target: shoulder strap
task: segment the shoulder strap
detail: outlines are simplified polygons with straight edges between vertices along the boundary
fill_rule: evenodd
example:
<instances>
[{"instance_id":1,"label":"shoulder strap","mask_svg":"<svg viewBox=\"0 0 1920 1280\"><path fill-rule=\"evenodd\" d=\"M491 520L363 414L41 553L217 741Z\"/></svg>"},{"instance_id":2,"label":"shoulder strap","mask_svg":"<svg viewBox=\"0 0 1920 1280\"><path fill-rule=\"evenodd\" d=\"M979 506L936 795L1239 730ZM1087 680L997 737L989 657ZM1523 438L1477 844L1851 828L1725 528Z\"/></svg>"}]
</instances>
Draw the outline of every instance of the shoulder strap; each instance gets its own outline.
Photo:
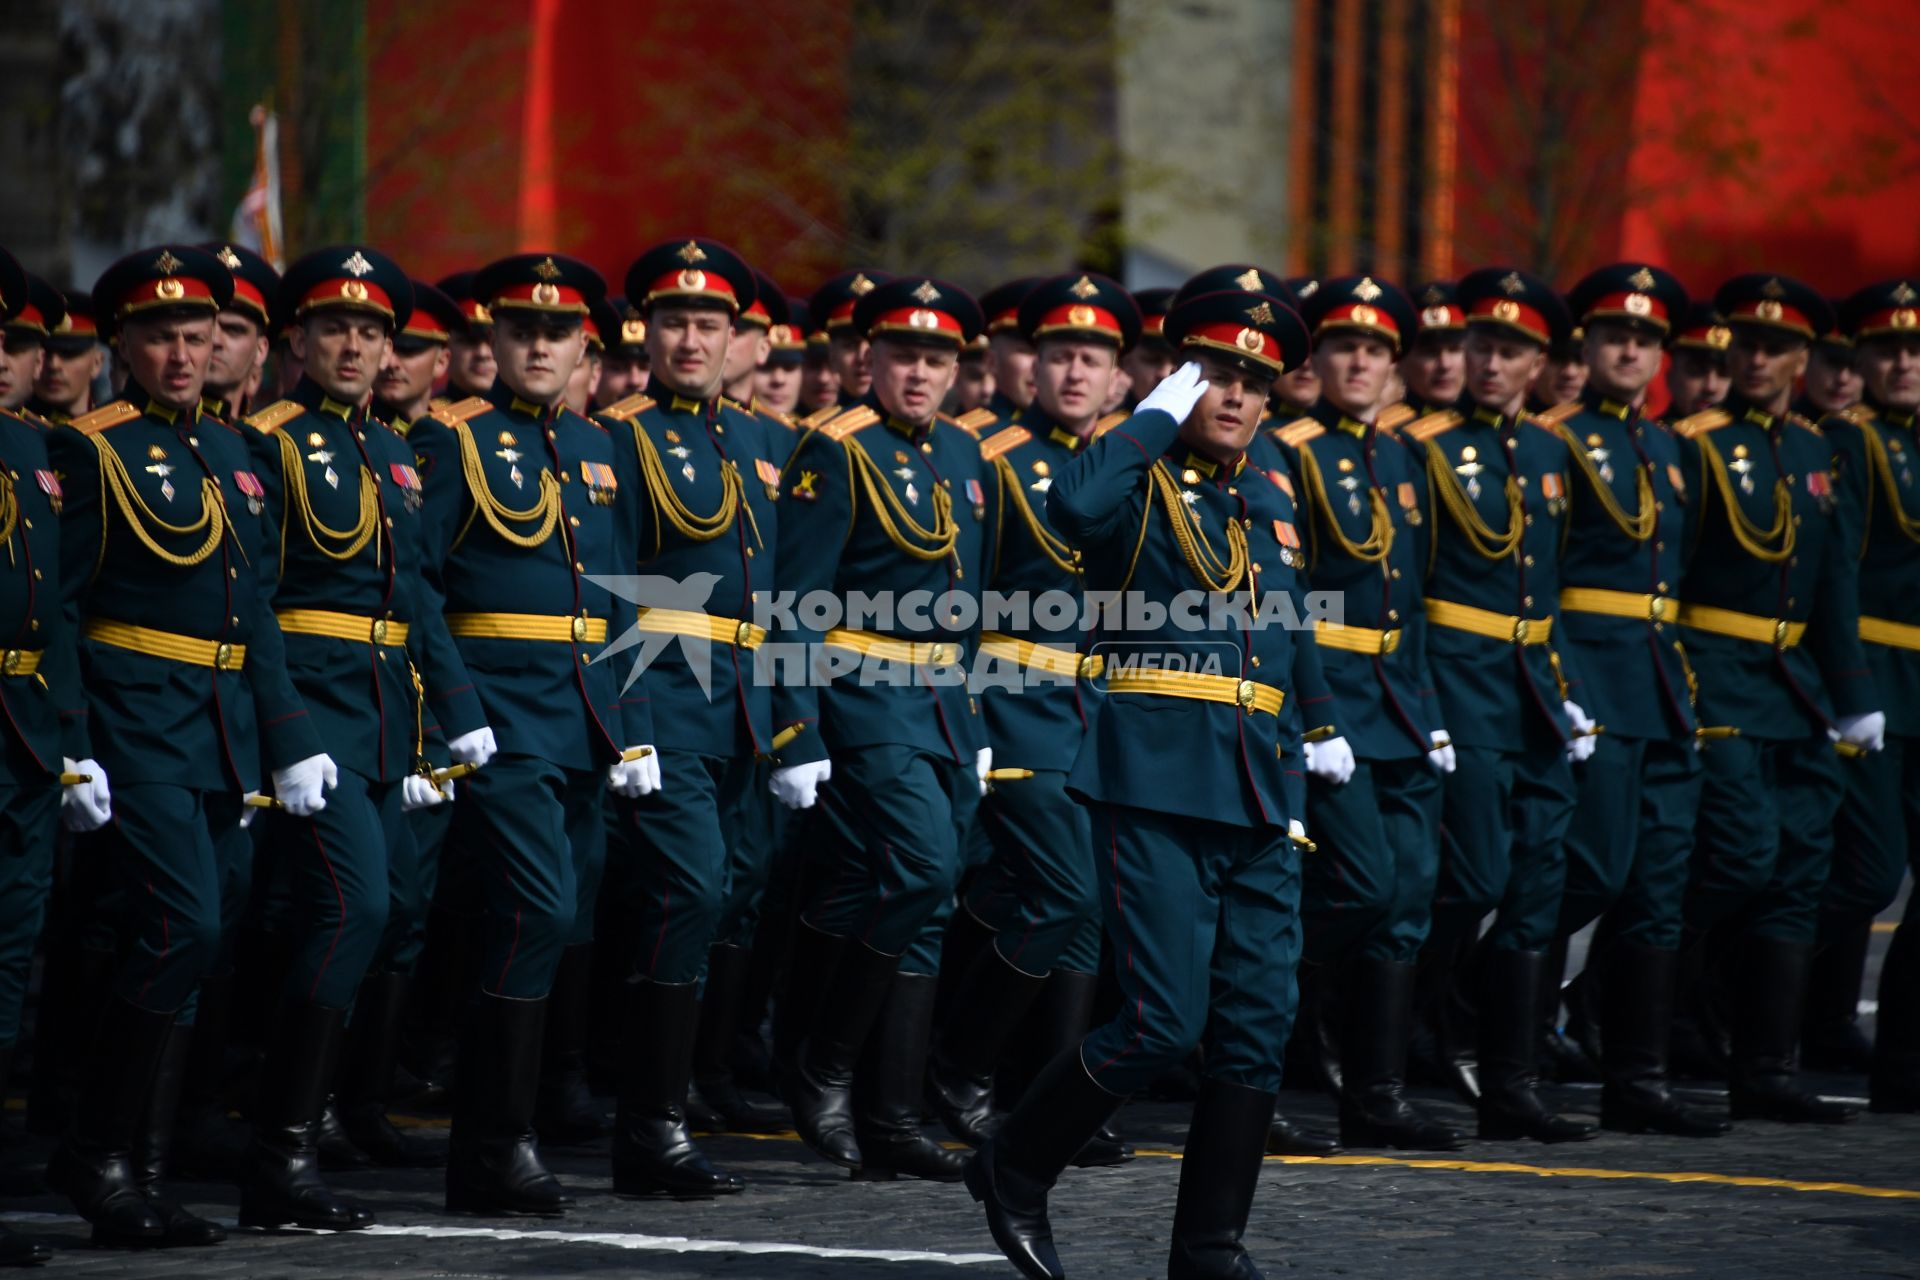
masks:
<instances>
[{"instance_id":1,"label":"shoulder strap","mask_svg":"<svg viewBox=\"0 0 1920 1280\"><path fill-rule=\"evenodd\" d=\"M803 428L816 429L824 426L842 412L841 408L837 405L827 405L802 418L800 424Z\"/></svg>"},{"instance_id":2,"label":"shoulder strap","mask_svg":"<svg viewBox=\"0 0 1920 1280\"><path fill-rule=\"evenodd\" d=\"M1722 408L1714 407L1682 419L1674 424L1674 429L1684 437L1692 439L1727 425L1733 421L1732 415Z\"/></svg>"},{"instance_id":3,"label":"shoulder strap","mask_svg":"<svg viewBox=\"0 0 1920 1280\"><path fill-rule=\"evenodd\" d=\"M970 431L977 431L990 425L997 420L998 415L988 408L981 406L967 412L954 419L954 423Z\"/></svg>"},{"instance_id":4,"label":"shoulder strap","mask_svg":"<svg viewBox=\"0 0 1920 1280\"><path fill-rule=\"evenodd\" d=\"M1578 400L1569 400L1530 416L1544 424L1555 425L1563 422L1582 408Z\"/></svg>"},{"instance_id":5,"label":"shoulder strap","mask_svg":"<svg viewBox=\"0 0 1920 1280\"><path fill-rule=\"evenodd\" d=\"M447 426L458 426L493 407L485 398L476 396L467 398L456 403L433 406L429 416Z\"/></svg>"},{"instance_id":6,"label":"shoulder strap","mask_svg":"<svg viewBox=\"0 0 1920 1280\"><path fill-rule=\"evenodd\" d=\"M1311 417L1301 417L1273 430L1272 434L1280 442L1291 447L1296 447L1325 433L1325 429L1323 425Z\"/></svg>"},{"instance_id":7,"label":"shoulder strap","mask_svg":"<svg viewBox=\"0 0 1920 1280\"><path fill-rule=\"evenodd\" d=\"M843 441L855 433L879 421L881 417L868 406L856 406L841 413L818 428L822 434L836 442Z\"/></svg>"},{"instance_id":8,"label":"shoulder strap","mask_svg":"<svg viewBox=\"0 0 1920 1280\"><path fill-rule=\"evenodd\" d=\"M1403 401L1394 403L1380 410L1376 418L1376 427L1378 431L1394 434L1416 417L1415 410Z\"/></svg>"},{"instance_id":9,"label":"shoulder strap","mask_svg":"<svg viewBox=\"0 0 1920 1280\"><path fill-rule=\"evenodd\" d=\"M597 415L629 423L634 418L655 406L657 402L643 393L636 393L599 410Z\"/></svg>"},{"instance_id":10,"label":"shoulder strap","mask_svg":"<svg viewBox=\"0 0 1920 1280\"><path fill-rule=\"evenodd\" d=\"M1033 438L1026 428L1011 426L985 439L980 446L981 457L990 462Z\"/></svg>"},{"instance_id":11,"label":"shoulder strap","mask_svg":"<svg viewBox=\"0 0 1920 1280\"><path fill-rule=\"evenodd\" d=\"M1459 411L1452 409L1443 409L1417 419L1405 429L1405 434L1414 440L1424 442L1455 428L1464 421L1464 417Z\"/></svg>"},{"instance_id":12,"label":"shoulder strap","mask_svg":"<svg viewBox=\"0 0 1920 1280\"><path fill-rule=\"evenodd\" d=\"M118 424L142 416L142 412L127 400L119 400L74 419L70 425L85 434L92 435Z\"/></svg>"},{"instance_id":13,"label":"shoulder strap","mask_svg":"<svg viewBox=\"0 0 1920 1280\"><path fill-rule=\"evenodd\" d=\"M245 423L263 434L270 434L286 423L304 414L305 408L292 400L281 400L254 414L242 419Z\"/></svg>"}]
</instances>

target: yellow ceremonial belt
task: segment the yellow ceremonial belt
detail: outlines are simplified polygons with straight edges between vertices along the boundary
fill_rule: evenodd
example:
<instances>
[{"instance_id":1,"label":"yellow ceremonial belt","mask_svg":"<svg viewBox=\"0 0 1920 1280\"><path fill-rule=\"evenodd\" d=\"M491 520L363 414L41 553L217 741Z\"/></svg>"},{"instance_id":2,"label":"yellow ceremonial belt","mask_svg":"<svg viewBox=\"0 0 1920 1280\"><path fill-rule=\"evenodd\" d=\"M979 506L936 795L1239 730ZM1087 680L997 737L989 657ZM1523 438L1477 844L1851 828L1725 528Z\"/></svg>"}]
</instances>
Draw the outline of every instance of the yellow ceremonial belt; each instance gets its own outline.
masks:
<instances>
[{"instance_id":1,"label":"yellow ceremonial belt","mask_svg":"<svg viewBox=\"0 0 1920 1280\"><path fill-rule=\"evenodd\" d=\"M1108 677L1107 686L1110 693L1135 693L1174 697L1238 706L1250 712L1257 711L1278 716L1286 696L1282 689L1252 681L1200 673L1160 670L1134 670L1114 673Z\"/></svg>"},{"instance_id":2,"label":"yellow ceremonial belt","mask_svg":"<svg viewBox=\"0 0 1920 1280\"><path fill-rule=\"evenodd\" d=\"M1682 626L1711 633L1770 645L1781 649L1794 647L1801 643L1807 623L1766 617L1715 607L1684 602L1680 609L1679 621Z\"/></svg>"},{"instance_id":3,"label":"yellow ceremonial belt","mask_svg":"<svg viewBox=\"0 0 1920 1280\"><path fill-rule=\"evenodd\" d=\"M372 618L327 610L289 609L277 612L276 617L284 633L324 636L347 641L380 645L406 645L410 630L409 624L381 618Z\"/></svg>"},{"instance_id":4,"label":"yellow ceremonial belt","mask_svg":"<svg viewBox=\"0 0 1920 1280\"><path fill-rule=\"evenodd\" d=\"M1530 619L1496 613L1492 611L1434 598L1427 598L1424 603L1427 618L1435 625L1464 631L1499 641L1523 645L1540 645L1549 642L1552 618Z\"/></svg>"},{"instance_id":5,"label":"yellow ceremonial belt","mask_svg":"<svg viewBox=\"0 0 1920 1280\"><path fill-rule=\"evenodd\" d=\"M445 615L450 634L457 637L603 644L607 635L607 620L580 616L562 616L507 613L457 613Z\"/></svg>"},{"instance_id":6,"label":"yellow ceremonial belt","mask_svg":"<svg viewBox=\"0 0 1920 1280\"><path fill-rule=\"evenodd\" d=\"M852 650L865 656L920 665L946 665L959 661L961 646L957 643L908 642L847 628L833 628L824 635L826 645Z\"/></svg>"},{"instance_id":7,"label":"yellow ceremonial belt","mask_svg":"<svg viewBox=\"0 0 1920 1280\"><path fill-rule=\"evenodd\" d=\"M82 634L95 642L177 662L238 672L244 666L246 645L190 637L145 627L99 619L90 619L83 625Z\"/></svg>"},{"instance_id":8,"label":"yellow ceremonial belt","mask_svg":"<svg viewBox=\"0 0 1920 1280\"><path fill-rule=\"evenodd\" d=\"M1583 587L1568 587L1561 590L1560 607L1564 611L1598 614L1659 623L1675 621L1681 606L1678 600L1665 596Z\"/></svg>"},{"instance_id":9,"label":"yellow ceremonial belt","mask_svg":"<svg viewBox=\"0 0 1920 1280\"><path fill-rule=\"evenodd\" d=\"M689 636L750 650L758 648L766 638L766 630L748 621L711 615L702 612L643 607L638 610L637 630L649 633Z\"/></svg>"},{"instance_id":10,"label":"yellow ceremonial belt","mask_svg":"<svg viewBox=\"0 0 1920 1280\"><path fill-rule=\"evenodd\" d=\"M37 674L44 651L8 649L0 657L0 675L11 676L31 676Z\"/></svg>"},{"instance_id":11,"label":"yellow ceremonial belt","mask_svg":"<svg viewBox=\"0 0 1920 1280\"><path fill-rule=\"evenodd\" d=\"M1104 671L1105 659L1100 655L1082 655L1072 650L1030 642L996 632L983 632L979 646L981 656L1013 661L1023 668L1032 668L1055 674L1096 678Z\"/></svg>"},{"instance_id":12,"label":"yellow ceremonial belt","mask_svg":"<svg viewBox=\"0 0 1920 1280\"><path fill-rule=\"evenodd\" d=\"M1394 653L1399 646L1402 633L1400 629L1383 630L1354 627L1316 619L1314 630L1316 644L1320 647L1373 655Z\"/></svg>"},{"instance_id":13,"label":"yellow ceremonial belt","mask_svg":"<svg viewBox=\"0 0 1920 1280\"><path fill-rule=\"evenodd\" d=\"M1861 616L1859 628L1859 638L1864 642L1910 650L1920 650L1920 626L1886 619Z\"/></svg>"}]
</instances>

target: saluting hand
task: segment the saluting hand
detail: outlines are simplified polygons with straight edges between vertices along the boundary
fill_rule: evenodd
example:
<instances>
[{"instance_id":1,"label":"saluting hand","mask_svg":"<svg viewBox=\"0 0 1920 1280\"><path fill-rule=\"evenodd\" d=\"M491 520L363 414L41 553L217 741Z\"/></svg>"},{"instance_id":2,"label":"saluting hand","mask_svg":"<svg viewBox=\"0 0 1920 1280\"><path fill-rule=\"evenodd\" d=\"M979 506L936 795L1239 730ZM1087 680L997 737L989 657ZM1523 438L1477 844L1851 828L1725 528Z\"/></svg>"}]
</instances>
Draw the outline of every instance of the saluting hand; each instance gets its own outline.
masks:
<instances>
[{"instance_id":1,"label":"saluting hand","mask_svg":"<svg viewBox=\"0 0 1920 1280\"><path fill-rule=\"evenodd\" d=\"M1202 375L1201 366L1196 362L1189 361L1164 379L1141 400L1136 411L1159 410L1167 413L1177 421L1183 423L1211 386Z\"/></svg>"}]
</instances>

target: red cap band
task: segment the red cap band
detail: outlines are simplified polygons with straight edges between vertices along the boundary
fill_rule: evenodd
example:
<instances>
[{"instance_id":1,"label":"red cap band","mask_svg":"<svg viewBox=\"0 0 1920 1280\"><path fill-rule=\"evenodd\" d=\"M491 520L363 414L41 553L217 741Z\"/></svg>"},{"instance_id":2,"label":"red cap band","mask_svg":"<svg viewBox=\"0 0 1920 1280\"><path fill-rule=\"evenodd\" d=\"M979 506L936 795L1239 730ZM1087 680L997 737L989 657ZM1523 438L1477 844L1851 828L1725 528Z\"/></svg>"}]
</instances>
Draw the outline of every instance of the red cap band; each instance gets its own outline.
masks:
<instances>
[{"instance_id":1,"label":"red cap band","mask_svg":"<svg viewBox=\"0 0 1920 1280\"><path fill-rule=\"evenodd\" d=\"M1200 345L1226 350L1271 366L1276 372L1284 371L1283 354L1278 341L1261 330L1231 322L1215 322L1197 326L1183 337L1181 346Z\"/></svg>"},{"instance_id":2,"label":"red cap band","mask_svg":"<svg viewBox=\"0 0 1920 1280\"><path fill-rule=\"evenodd\" d=\"M432 312L423 308L416 308L402 331L403 335L424 340L441 343L449 343L451 335Z\"/></svg>"},{"instance_id":3,"label":"red cap band","mask_svg":"<svg viewBox=\"0 0 1920 1280\"><path fill-rule=\"evenodd\" d=\"M1159 336L1164 332L1165 314L1149 314L1143 316L1141 333L1145 336Z\"/></svg>"},{"instance_id":4,"label":"red cap band","mask_svg":"<svg viewBox=\"0 0 1920 1280\"><path fill-rule=\"evenodd\" d=\"M1329 310L1322 318L1315 330L1316 334L1332 328L1360 329L1379 333L1391 339L1397 346L1400 335L1391 313L1366 303L1343 303Z\"/></svg>"},{"instance_id":5,"label":"red cap band","mask_svg":"<svg viewBox=\"0 0 1920 1280\"><path fill-rule=\"evenodd\" d=\"M29 329L45 334L46 330L43 315L33 303L29 302L6 320L6 327Z\"/></svg>"},{"instance_id":6,"label":"red cap band","mask_svg":"<svg viewBox=\"0 0 1920 1280\"><path fill-rule=\"evenodd\" d=\"M486 307L489 312L503 307L585 315L588 310L584 295L572 287L545 282L521 282L503 286Z\"/></svg>"},{"instance_id":7,"label":"red cap band","mask_svg":"<svg viewBox=\"0 0 1920 1280\"><path fill-rule=\"evenodd\" d=\"M757 299L738 315L738 319L743 323L752 326L766 329L771 327L771 318L769 313L761 300Z\"/></svg>"},{"instance_id":8,"label":"red cap band","mask_svg":"<svg viewBox=\"0 0 1920 1280\"><path fill-rule=\"evenodd\" d=\"M893 332L911 334L927 338L951 339L957 346L964 341L964 330L958 319L943 311L928 307L911 307L891 310L876 316L868 327L869 335L876 335Z\"/></svg>"},{"instance_id":9,"label":"red cap band","mask_svg":"<svg viewBox=\"0 0 1920 1280\"><path fill-rule=\"evenodd\" d=\"M1856 327L1854 337L1862 338L1893 333L1920 335L1920 311L1911 306L1876 311L1863 318Z\"/></svg>"},{"instance_id":10,"label":"red cap band","mask_svg":"<svg viewBox=\"0 0 1920 1280\"><path fill-rule=\"evenodd\" d=\"M295 315L304 315L316 309L345 308L377 312L391 319L394 313L390 297L378 284L350 278L339 278L322 282L306 293L296 309Z\"/></svg>"},{"instance_id":11,"label":"red cap band","mask_svg":"<svg viewBox=\"0 0 1920 1280\"><path fill-rule=\"evenodd\" d=\"M1620 292L1604 295L1595 301L1583 318L1605 317L1620 318L1656 325L1663 331L1670 327L1670 317L1666 307L1656 295L1637 292Z\"/></svg>"},{"instance_id":12,"label":"red cap band","mask_svg":"<svg viewBox=\"0 0 1920 1280\"><path fill-rule=\"evenodd\" d=\"M1502 325L1518 330L1543 345L1549 344L1551 339L1550 328L1543 314L1536 309L1509 298L1489 298L1476 299L1469 312L1469 320Z\"/></svg>"},{"instance_id":13,"label":"red cap band","mask_svg":"<svg viewBox=\"0 0 1920 1280\"><path fill-rule=\"evenodd\" d=\"M167 276L157 279L144 280L132 287L117 303L114 313L123 316L133 312L158 307L204 305L210 309L216 309L212 292L208 284L200 278Z\"/></svg>"},{"instance_id":14,"label":"red cap band","mask_svg":"<svg viewBox=\"0 0 1920 1280\"><path fill-rule=\"evenodd\" d=\"M695 268L685 268L659 276L650 284L642 302L649 303L664 298L702 298L718 301L737 314L739 310L737 295L724 275Z\"/></svg>"},{"instance_id":15,"label":"red cap band","mask_svg":"<svg viewBox=\"0 0 1920 1280\"><path fill-rule=\"evenodd\" d=\"M770 325L768 334L771 345L777 349L788 350L802 350L806 344L806 336L801 330L794 326L786 324Z\"/></svg>"},{"instance_id":16,"label":"red cap band","mask_svg":"<svg viewBox=\"0 0 1920 1280\"><path fill-rule=\"evenodd\" d=\"M1811 339L1816 336L1811 322L1805 314L1788 304L1772 299L1758 299L1741 303L1732 309L1728 317L1730 322L1741 322L1759 324L1791 331Z\"/></svg>"},{"instance_id":17,"label":"red cap band","mask_svg":"<svg viewBox=\"0 0 1920 1280\"><path fill-rule=\"evenodd\" d=\"M1042 316L1033 333L1035 338L1062 331L1073 331L1097 334L1118 343L1123 339L1123 329L1117 316L1104 308L1082 303L1054 307Z\"/></svg>"},{"instance_id":18,"label":"red cap band","mask_svg":"<svg viewBox=\"0 0 1920 1280\"><path fill-rule=\"evenodd\" d=\"M1419 327L1421 331L1457 329L1465 328L1466 315L1463 309L1453 304L1443 303L1423 308L1419 315Z\"/></svg>"}]
</instances>

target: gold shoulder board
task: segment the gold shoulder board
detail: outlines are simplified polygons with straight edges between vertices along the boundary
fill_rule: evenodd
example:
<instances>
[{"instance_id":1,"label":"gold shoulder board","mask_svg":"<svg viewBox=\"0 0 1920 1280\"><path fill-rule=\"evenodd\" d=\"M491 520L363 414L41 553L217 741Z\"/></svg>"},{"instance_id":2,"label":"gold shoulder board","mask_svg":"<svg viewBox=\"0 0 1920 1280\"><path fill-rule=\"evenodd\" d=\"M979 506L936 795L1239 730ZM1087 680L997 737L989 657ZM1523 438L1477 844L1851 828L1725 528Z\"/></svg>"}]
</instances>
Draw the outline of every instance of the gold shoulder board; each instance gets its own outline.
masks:
<instances>
[{"instance_id":1,"label":"gold shoulder board","mask_svg":"<svg viewBox=\"0 0 1920 1280\"><path fill-rule=\"evenodd\" d=\"M1393 434L1415 418L1415 411L1404 402L1397 402L1380 410L1376 418L1376 427L1378 431Z\"/></svg>"},{"instance_id":2,"label":"gold shoulder board","mask_svg":"<svg viewBox=\"0 0 1920 1280\"><path fill-rule=\"evenodd\" d=\"M637 393L598 410L598 415L627 422L653 407L657 402L643 393Z\"/></svg>"},{"instance_id":3,"label":"gold shoulder board","mask_svg":"<svg viewBox=\"0 0 1920 1280\"><path fill-rule=\"evenodd\" d=\"M1296 448L1308 441L1325 433L1325 427L1312 417L1302 417L1272 431L1273 436L1279 441L1287 446Z\"/></svg>"},{"instance_id":4,"label":"gold shoulder board","mask_svg":"<svg viewBox=\"0 0 1920 1280\"><path fill-rule=\"evenodd\" d=\"M1127 420L1133 415L1129 412L1122 410L1107 415L1099 419L1096 423L1091 437L1097 439Z\"/></svg>"},{"instance_id":5,"label":"gold shoulder board","mask_svg":"<svg viewBox=\"0 0 1920 1280\"><path fill-rule=\"evenodd\" d=\"M1445 409L1424 416L1411 423L1404 433L1414 440L1425 442L1459 426L1465 419L1457 410Z\"/></svg>"},{"instance_id":6,"label":"gold shoulder board","mask_svg":"<svg viewBox=\"0 0 1920 1280\"><path fill-rule=\"evenodd\" d=\"M819 428L822 434L837 442L843 441L855 433L879 421L881 417L869 406L857 406L843 412Z\"/></svg>"},{"instance_id":7,"label":"gold shoulder board","mask_svg":"<svg viewBox=\"0 0 1920 1280\"><path fill-rule=\"evenodd\" d=\"M467 420L484 412L492 407L485 398L476 396L467 398L458 402L434 407L429 416L449 427L464 424Z\"/></svg>"},{"instance_id":8,"label":"gold shoulder board","mask_svg":"<svg viewBox=\"0 0 1920 1280\"><path fill-rule=\"evenodd\" d=\"M1687 438L1694 438L1733 422L1732 415L1722 408L1714 407L1675 422L1675 430Z\"/></svg>"},{"instance_id":9,"label":"gold shoulder board","mask_svg":"<svg viewBox=\"0 0 1920 1280\"><path fill-rule=\"evenodd\" d=\"M304 407L290 400L281 400L254 414L248 416L243 421L263 434L269 434L287 422L305 413Z\"/></svg>"},{"instance_id":10,"label":"gold shoulder board","mask_svg":"<svg viewBox=\"0 0 1920 1280\"><path fill-rule=\"evenodd\" d=\"M836 405L828 405L808 415L801 420L800 425L805 428L816 429L824 426L843 411Z\"/></svg>"},{"instance_id":11,"label":"gold shoulder board","mask_svg":"<svg viewBox=\"0 0 1920 1280\"><path fill-rule=\"evenodd\" d=\"M1864 403L1858 403L1838 412L1837 416L1859 426L1867 426L1875 420L1875 415L1872 409Z\"/></svg>"},{"instance_id":12,"label":"gold shoulder board","mask_svg":"<svg viewBox=\"0 0 1920 1280\"><path fill-rule=\"evenodd\" d=\"M980 450L983 460L991 461L1032 439L1031 433L1023 427L1011 426L994 434L981 443Z\"/></svg>"},{"instance_id":13,"label":"gold shoulder board","mask_svg":"<svg viewBox=\"0 0 1920 1280\"><path fill-rule=\"evenodd\" d=\"M1570 400L1531 415L1537 421L1550 427L1563 422L1581 408L1580 402Z\"/></svg>"},{"instance_id":14,"label":"gold shoulder board","mask_svg":"<svg viewBox=\"0 0 1920 1280\"><path fill-rule=\"evenodd\" d=\"M1812 420L1798 413L1789 412L1786 416L1788 423L1805 429L1817 436L1824 437L1824 430Z\"/></svg>"},{"instance_id":15,"label":"gold shoulder board","mask_svg":"<svg viewBox=\"0 0 1920 1280\"><path fill-rule=\"evenodd\" d=\"M983 406L969 411L953 420L956 424L971 431L977 431L990 425L997 420L997 415L991 410Z\"/></svg>"},{"instance_id":16,"label":"gold shoulder board","mask_svg":"<svg viewBox=\"0 0 1920 1280\"><path fill-rule=\"evenodd\" d=\"M120 400L92 411L73 420L70 424L73 428L89 435L98 433L120 423L143 416L141 411L128 401Z\"/></svg>"}]
</instances>

